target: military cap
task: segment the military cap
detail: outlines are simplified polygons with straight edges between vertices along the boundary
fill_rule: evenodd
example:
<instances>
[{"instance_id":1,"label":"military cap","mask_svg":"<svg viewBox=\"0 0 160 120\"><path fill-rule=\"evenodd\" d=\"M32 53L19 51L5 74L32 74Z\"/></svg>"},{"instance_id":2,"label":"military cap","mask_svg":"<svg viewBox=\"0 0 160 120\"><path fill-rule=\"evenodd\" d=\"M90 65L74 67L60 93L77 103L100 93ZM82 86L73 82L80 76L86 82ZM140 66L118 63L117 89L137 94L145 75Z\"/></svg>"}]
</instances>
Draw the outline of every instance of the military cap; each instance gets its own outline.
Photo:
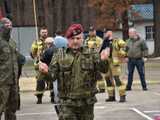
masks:
<instances>
[{"instance_id":1,"label":"military cap","mask_svg":"<svg viewBox=\"0 0 160 120\"><path fill-rule=\"evenodd\" d=\"M74 36L78 35L84 31L82 25L80 24L73 24L67 29L65 37L66 36L68 38L70 38Z\"/></svg>"}]
</instances>

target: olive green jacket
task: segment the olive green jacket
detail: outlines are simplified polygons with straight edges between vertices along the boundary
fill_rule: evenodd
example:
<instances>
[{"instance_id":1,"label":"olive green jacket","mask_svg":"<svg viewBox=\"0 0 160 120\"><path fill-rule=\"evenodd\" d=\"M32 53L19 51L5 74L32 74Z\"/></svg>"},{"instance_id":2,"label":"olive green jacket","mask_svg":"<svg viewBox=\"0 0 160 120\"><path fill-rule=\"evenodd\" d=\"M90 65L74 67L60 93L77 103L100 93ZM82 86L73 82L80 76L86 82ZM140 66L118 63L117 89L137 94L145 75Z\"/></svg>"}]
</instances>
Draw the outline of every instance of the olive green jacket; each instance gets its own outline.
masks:
<instances>
[{"instance_id":1,"label":"olive green jacket","mask_svg":"<svg viewBox=\"0 0 160 120\"><path fill-rule=\"evenodd\" d=\"M148 55L148 48L144 40L140 38L136 39L138 40L131 39L127 40L127 45L126 49L128 57L131 58L138 58L147 57Z\"/></svg>"},{"instance_id":2,"label":"olive green jacket","mask_svg":"<svg viewBox=\"0 0 160 120\"><path fill-rule=\"evenodd\" d=\"M81 47L77 53L74 53L72 49L68 48L67 49L61 48L63 49L58 49L57 53L54 53L49 68L49 73L53 80L58 80L58 86L59 94L60 98L67 99L65 98L76 99L81 99L85 98L94 97L97 92L96 85L96 75L98 71L105 73L108 71L108 61L102 61L101 62L99 53L95 52L97 51L93 49L89 49L88 47Z\"/></svg>"}]
</instances>

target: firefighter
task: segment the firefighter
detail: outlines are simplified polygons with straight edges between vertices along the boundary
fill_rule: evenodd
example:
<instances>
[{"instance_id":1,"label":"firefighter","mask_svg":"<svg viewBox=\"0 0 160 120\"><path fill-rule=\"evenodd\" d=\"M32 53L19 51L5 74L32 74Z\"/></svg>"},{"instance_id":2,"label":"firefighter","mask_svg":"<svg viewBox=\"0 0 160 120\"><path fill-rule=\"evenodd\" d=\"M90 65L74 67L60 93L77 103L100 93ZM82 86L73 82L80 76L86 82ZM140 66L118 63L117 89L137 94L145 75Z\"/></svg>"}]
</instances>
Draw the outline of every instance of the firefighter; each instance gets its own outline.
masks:
<instances>
[{"instance_id":1,"label":"firefighter","mask_svg":"<svg viewBox=\"0 0 160 120\"><path fill-rule=\"evenodd\" d=\"M36 88L36 92L35 94L37 98L37 104L42 104L42 97L45 90L46 82L46 76L42 74L39 71L38 65L42 56L44 52L47 48L47 46L45 42L45 40L48 36L48 31L46 27L42 27L40 30L40 35L39 40L35 40L32 44L31 49L31 56L34 60L34 64L36 72L36 77L37 81ZM51 94L51 103L53 99L52 97L53 97Z\"/></svg>"},{"instance_id":2,"label":"firefighter","mask_svg":"<svg viewBox=\"0 0 160 120\"><path fill-rule=\"evenodd\" d=\"M126 55L124 48L125 48L126 44L122 39L117 39L113 38L113 36L112 31L107 31L104 35L104 40L105 44L103 44L102 48L101 48L102 50L104 46L105 47L107 51L108 50L110 54L109 57L109 70L107 74L105 74L105 78L107 86L107 90L109 98L105 100L107 101L106 102L116 101L115 96L115 85L118 87L120 98L119 102L125 102L126 100L125 87L124 83L120 80L121 70L121 62L125 59ZM115 84L114 83L115 81Z\"/></svg>"}]
</instances>

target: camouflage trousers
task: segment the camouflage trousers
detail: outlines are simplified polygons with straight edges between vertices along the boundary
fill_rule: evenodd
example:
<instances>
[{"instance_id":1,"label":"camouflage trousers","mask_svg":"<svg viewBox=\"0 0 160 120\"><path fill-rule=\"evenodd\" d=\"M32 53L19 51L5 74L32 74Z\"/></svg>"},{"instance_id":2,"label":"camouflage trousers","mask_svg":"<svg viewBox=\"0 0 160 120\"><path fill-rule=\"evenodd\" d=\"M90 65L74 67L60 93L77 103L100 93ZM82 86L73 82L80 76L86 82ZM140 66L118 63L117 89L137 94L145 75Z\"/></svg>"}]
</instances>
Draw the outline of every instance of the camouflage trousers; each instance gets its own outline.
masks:
<instances>
[{"instance_id":1,"label":"camouflage trousers","mask_svg":"<svg viewBox=\"0 0 160 120\"><path fill-rule=\"evenodd\" d=\"M16 114L18 99L18 94L17 87L16 85L12 85L8 86L10 85L6 85L4 86L0 86L0 120L1 118L2 112L4 112L5 116L5 120L16 120Z\"/></svg>"},{"instance_id":2,"label":"camouflage trousers","mask_svg":"<svg viewBox=\"0 0 160 120\"><path fill-rule=\"evenodd\" d=\"M50 80L48 76L43 74L38 71L36 71L36 77L37 81L36 82L36 91L35 95L37 96L38 95L44 95L42 94L46 91L44 90L50 90L51 94L51 98L52 97L53 91L53 84Z\"/></svg>"},{"instance_id":3,"label":"camouflage trousers","mask_svg":"<svg viewBox=\"0 0 160 120\"><path fill-rule=\"evenodd\" d=\"M62 105L60 108L59 120L93 120L94 118L94 105L92 104L90 105L76 106Z\"/></svg>"}]
</instances>

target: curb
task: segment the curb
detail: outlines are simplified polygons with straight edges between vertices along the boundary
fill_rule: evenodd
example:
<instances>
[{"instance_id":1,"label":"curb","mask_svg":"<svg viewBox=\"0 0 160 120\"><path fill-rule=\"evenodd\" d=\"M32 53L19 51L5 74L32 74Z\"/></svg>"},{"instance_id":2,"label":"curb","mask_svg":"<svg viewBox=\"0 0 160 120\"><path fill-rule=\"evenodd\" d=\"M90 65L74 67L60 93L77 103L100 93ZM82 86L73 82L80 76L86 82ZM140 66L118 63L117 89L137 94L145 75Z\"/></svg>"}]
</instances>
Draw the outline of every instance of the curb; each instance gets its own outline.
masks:
<instances>
[{"instance_id":1,"label":"curb","mask_svg":"<svg viewBox=\"0 0 160 120\"><path fill-rule=\"evenodd\" d=\"M36 86L36 79L33 77L28 77L30 78L24 77L20 78L20 82L19 80L20 86L20 92L35 92ZM146 81L148 85L149 83L150 85L155 84L160 84L160 81L156 80L148 80ZM141 84L140 80L133 80L133 85L140 85ZM125 85L127 82L127 80L124 80Z\"/></svg>"}]
</instances>

